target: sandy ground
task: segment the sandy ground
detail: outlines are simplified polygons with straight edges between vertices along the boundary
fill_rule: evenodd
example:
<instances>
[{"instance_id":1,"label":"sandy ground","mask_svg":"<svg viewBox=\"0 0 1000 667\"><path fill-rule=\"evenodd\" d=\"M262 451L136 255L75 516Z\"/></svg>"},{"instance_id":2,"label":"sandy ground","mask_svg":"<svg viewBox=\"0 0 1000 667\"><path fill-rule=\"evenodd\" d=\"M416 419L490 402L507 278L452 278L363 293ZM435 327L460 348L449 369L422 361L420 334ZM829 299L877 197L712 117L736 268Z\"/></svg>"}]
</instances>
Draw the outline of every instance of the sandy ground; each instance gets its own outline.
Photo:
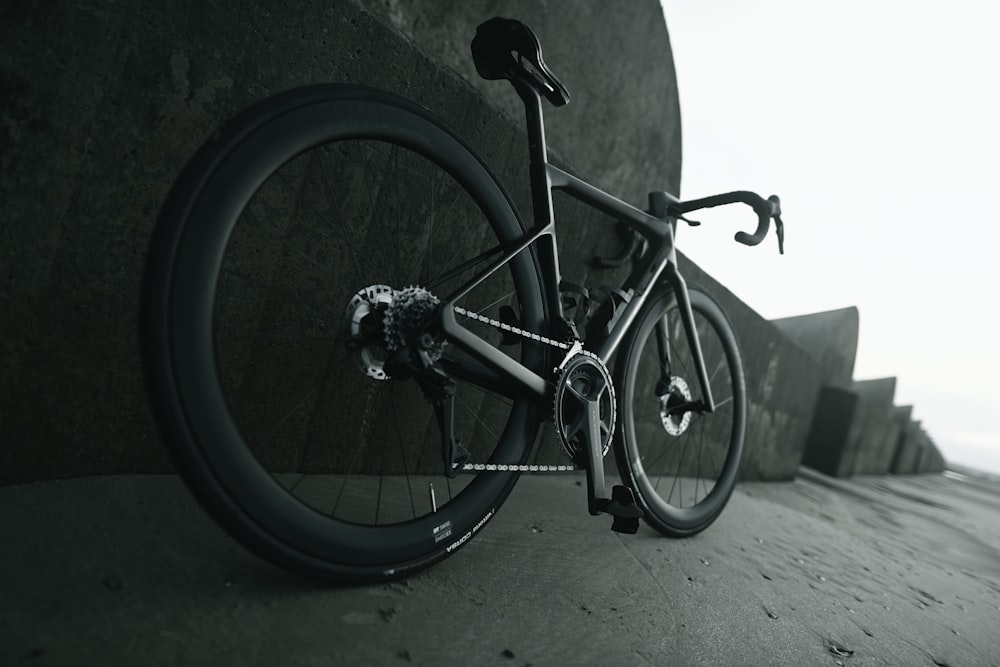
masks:
<instances>
[{"instance_id":1,"label":"sandy ground","mask_svg":"<svg viewBox=\"0 0 1000 667\"><path fill-rule=\"evenodd\" d=\"M795 483L742 483L720 520L701 536L671 541L644 527L633 536L611 533L609 519L588 516L579 475L524 477L497 517L464 550L430 570L402 582L370 587L336 588L283 573L242 550L205 517L175 476L88 478L0 488L0 665L475 665L968 665L1000 665L1000 488L954 476L882 477L839 481L803 469Z\"/></svg>"}]
</instances>

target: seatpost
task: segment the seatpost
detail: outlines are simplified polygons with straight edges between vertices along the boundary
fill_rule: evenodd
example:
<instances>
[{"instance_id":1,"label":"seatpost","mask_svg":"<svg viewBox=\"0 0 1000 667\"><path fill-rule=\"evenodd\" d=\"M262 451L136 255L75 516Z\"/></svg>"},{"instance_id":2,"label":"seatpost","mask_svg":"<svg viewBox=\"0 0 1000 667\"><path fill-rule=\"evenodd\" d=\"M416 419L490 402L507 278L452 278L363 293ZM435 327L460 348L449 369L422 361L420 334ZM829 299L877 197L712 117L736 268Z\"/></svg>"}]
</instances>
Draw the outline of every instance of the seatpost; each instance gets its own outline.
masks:
<instances>
[{"instance_id":1,"label":"seatpost","mask_svg":"<svg viewBox=\"0 0 1000 667\"><path fill-rule=\"evenodd\" d=\"M553 220L550 181L546 170L547 160L547 150L541 97L533 86L519 78L511 77L510 81L524 104L528 137L529 158L534 220L536 228L550 224Z\"/></svg>"}]
</instances>

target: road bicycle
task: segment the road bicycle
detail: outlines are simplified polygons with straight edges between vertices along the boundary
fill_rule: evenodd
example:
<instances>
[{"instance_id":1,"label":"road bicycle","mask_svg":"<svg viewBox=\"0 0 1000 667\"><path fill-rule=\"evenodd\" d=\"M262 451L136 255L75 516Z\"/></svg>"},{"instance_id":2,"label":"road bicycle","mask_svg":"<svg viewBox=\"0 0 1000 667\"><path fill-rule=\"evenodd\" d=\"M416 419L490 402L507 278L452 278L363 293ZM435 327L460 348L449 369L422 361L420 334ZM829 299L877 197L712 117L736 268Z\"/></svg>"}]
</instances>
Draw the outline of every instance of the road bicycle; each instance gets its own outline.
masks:
<instances>
[{"instance_id":1,"label":"road bicycle","mask_svg":"<svg viewBox=\"0 0 1000 667\"><path fill-rule=\"evenodd\" d=\"M701 532L720 515L736 483L747 418L745 382L737 340L723 311L705 291L688 287L678 271L674 239L677 222L697 209L741 202L757 211L758 229L735 239L750 246L761 242L774 218L780 248L783 236L778 200L743 191L683 202L663 191L650 193L648 211L625 203L548 162L541 101L564 106L570 95L546 65L536 36L517 20L494 18L479 26L471 48L478 73L488 79L506 79L514 86L526 110L533 219L526 225L492 171L460 137L424 108L390 93L356 85L312 85L261 100L225 124L191 159L172 188L154 229L142 287L141 344L150 400L180 474L206 510L244 546L282 567L342 582L374 582L405 576L440 561L467 543L495 515L521 474L585 470L589 513L611 515L615 531L635 533L641 520L666 535L682 537ZM561 191L627 227L633 242L607 266L630 263L631 272L620 287L589 290L561 279L552 192ZM542 424L550 424L564 464L531 462ZM613 444L621 482L607 492L603 459Z\"/></svg>"}]
</instances>

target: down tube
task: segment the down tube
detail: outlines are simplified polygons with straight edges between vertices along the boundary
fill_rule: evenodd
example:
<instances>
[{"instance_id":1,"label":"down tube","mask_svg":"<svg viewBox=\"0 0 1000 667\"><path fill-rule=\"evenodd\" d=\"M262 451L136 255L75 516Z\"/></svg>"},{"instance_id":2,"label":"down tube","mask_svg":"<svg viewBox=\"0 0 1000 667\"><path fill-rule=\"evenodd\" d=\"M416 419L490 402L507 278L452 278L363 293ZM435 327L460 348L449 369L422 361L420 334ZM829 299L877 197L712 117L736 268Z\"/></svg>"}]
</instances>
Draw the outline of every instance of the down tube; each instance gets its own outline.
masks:
<instances>
[{"instance_id":1,"label":"down tube","mask_svg":"<svg viewBox=\"0 0 1000 667\"><path fill-rule=\"evenodd\" d=\"M705 404L705 409L709 412L714 412L715 408L714 399L712 395L710 385L694 317L686 282L677 270L675 265L671 264L666 277L673 287L689 346L692 352Z\"/></svg>"}]
</instances>

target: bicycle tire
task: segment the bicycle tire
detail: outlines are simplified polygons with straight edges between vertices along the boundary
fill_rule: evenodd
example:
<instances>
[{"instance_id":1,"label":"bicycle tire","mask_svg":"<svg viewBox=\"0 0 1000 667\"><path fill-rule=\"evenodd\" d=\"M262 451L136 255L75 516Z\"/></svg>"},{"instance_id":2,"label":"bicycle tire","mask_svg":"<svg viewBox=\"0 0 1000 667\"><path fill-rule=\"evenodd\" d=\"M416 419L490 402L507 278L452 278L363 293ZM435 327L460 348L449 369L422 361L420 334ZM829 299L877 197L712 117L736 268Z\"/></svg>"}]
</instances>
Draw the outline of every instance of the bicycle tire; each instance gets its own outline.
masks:
<instances>
[{"instance_id":1,"label":"bicycle tire","mask_svg":"<svg viewBox=\"0 0 1000 667\"><path fill-rule=\"evenodd\" d=\"M173 187L155 226L142 286L140 338L149 398L180 474L207 512L240 543L260 556L289 570L346 583L382 581L408 575L453 554L493 516L518 479L515 471L444 477L439 433L431 404L418 395L413 379L374 379L389 353L354 330L350 316L388 307L374 294L387 285L400 305L405 286L463 280L475 266L452 278L443 270L488 249L502 248L525 234L513 205L486 163L455 133L424 108L392 94L365 87L330 84L300 88L264 99L229 121L191 158ZM455 431L483 461L524 463L542 418L539 409L521 398L501 398L462 383ZM464 298L470 310L511 304L528 330L541 330L545 315L535 260L522 252ZM539 344L521 340L511 355L537 371L545 355ZM444 356L460 354L445 345Z\"/></svg>"},{"instance_id":2,"label":"bicycle tire","mask_svg":"<svg viewBox=\"0 0 1000 667\"><path fill-rule=\"evenodd\" d=\"M695 287L689 290L691 305L716 407L715 413L670 413L670 400L700 400L700 386L673 288L662 284L643 307L625 340L616 368L616 381L622 393L622 425L616 440L616 457L621 477L635 492L647 524L670 537L687 537L706 529L721 514L735 487L745 439L746 417L745 381L740 351L730 323L715 300ZM664 343L670 354L669 368L662 364Z\"/></svg>"}]
</instances>

